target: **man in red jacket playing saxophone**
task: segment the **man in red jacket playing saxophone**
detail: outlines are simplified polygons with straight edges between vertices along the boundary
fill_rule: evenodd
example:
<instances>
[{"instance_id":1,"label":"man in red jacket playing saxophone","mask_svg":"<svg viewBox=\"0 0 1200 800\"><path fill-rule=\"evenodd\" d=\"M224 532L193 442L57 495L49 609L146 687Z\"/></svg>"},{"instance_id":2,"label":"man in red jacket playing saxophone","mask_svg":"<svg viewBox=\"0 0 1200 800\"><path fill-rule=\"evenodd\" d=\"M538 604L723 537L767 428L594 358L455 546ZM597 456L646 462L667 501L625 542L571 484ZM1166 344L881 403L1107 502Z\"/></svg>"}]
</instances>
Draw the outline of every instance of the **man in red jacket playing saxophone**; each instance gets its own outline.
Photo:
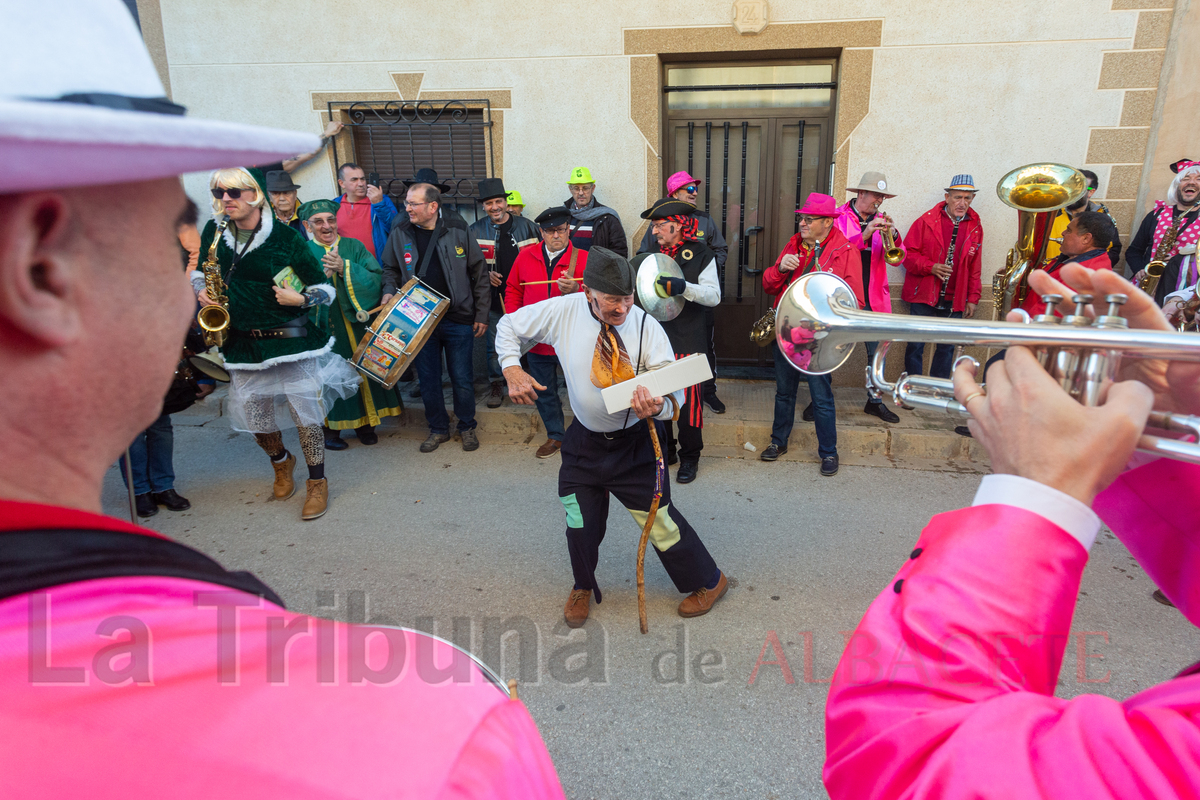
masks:
<instances>
[{"instance_id":1,"label":"man in red jacket playing saxophone","mask_svg":"<svg viewBox=\"0 0 1200 800\"><path fill-rule=\"evenodd\" d=\"M812 270L832 272L846 281L855 293L860 309L864 306L861 264L858 251L834 225L839 214L834 197L812 192L798 211L799 232L790 239L775 263L763 272L763 291L776 296L772 307L777 307L781 296L796 278ZM759 458L764 461L774 461L787 452L789 438L794 421L797 392L802 375L789 360L793 342L777 340L773 346L777 386L771 440ZM807 375L814 413L822 475L827 477L838 473L838 464L835 407L830 375Z\"/></svg>"}]
</instances>

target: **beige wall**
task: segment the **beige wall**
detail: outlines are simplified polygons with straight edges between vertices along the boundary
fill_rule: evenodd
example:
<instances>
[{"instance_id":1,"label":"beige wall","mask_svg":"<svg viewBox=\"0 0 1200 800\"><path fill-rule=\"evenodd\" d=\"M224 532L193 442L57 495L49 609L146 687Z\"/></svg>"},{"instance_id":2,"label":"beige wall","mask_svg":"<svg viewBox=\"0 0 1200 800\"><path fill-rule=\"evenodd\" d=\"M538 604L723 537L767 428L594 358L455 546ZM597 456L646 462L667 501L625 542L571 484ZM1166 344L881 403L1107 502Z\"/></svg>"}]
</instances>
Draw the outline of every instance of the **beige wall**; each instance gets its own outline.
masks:
<instances>
[{"instance_id":1,"label":"beige wall","mask_svg":"<svg viewBox=\"0 0 1200 800\"><path fill-rule=\"evenodd\" d=\"M421 73L421 97L507 90L512 100L503 117L503 176L508 187L520 189L533 212L566 198L565 179L571 166L586 165L598 179L598 197L618 210L630 233L658 189L646 181L657 169L659 138L645 129L646 109L634 109L631 64L647 57L629 53L628 43L670 36L700 42L713 40L706 32L731 30L730 0L609 2L580 6L537 0L497 7L479 2L395 2L391 0L295 0L286 5L178 0L141 1L138 8L159 6L172 96L196 114L315 131L323 126L315 95L374 93L400 97L391 73ZM1180 46L1183 28L1172 24L1172 0L998 0L987 4L897 0L772 0L771 25L759 36L737 37L748 50L822 47L819 37L805 37L797 23L876 21L882 32L870 46L844 50L847 64L856 50L869 54L869 97L844 95L838 102L870 109L837 133L840 185L869 169L883 169L901 195L885 206L903 227L941 198L941 189L955 172L971 172L982 189L975 204L986 225L985 275L1000 266L1015 234L1016 215L995 197L994 184L1007 170L1032 161L1053 160L1094 169L1101 177L1101 199L1113 188L1126 235L1140 188L1148 141L1156 159L1169 164L1186 139L1197 103L1193 79L1200 71L1195 54ZM305 199L334 193L331 162L323 159L296 174ZM1164 53L1178 61L1161 86L1170 102L1158 103ZM1200 3L1176 0L1193 27ZM197 197L205 190L202 176L186 184ZM1152 119L1163 122L1156 138L1151 138Z\"/></svg>"}]
</instances>

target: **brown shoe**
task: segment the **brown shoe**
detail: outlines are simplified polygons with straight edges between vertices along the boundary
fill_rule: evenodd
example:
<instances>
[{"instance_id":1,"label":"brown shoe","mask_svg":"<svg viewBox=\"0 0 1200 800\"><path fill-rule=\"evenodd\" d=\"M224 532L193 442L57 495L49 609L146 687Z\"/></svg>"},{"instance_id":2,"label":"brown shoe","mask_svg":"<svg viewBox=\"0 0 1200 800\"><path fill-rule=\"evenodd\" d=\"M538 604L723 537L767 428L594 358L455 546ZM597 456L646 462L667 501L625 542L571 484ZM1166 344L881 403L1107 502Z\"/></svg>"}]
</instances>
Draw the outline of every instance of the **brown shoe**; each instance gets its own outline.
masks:
<instances>
[{"instance_id":1,"label":"brown shoe","mask_svg":"<svg viewBox=\"0 0 1200 800\"><path fill-rule=\"evenodd\" d=\"M293 479L293 473L296 462L295 456L289 453L287 458L281 462L271 462L275 473L273 492L276 500L285 500L291 497L295 491L295 483Z\"/></svg>"},{"instance_id":2,"label":"brown shoe","mask_svg":"<svg viewBox=\"0 0 1200 800\"><path fill-rule=\"evenodd\" d=\"M581 590L573 589L566 604L564 611L564 617L567 624L570 628L578 628L584 625L589 615L591 590Z\"/></svg>"},{"instance_id":3,"label":"brown shoe","mask_svg":"<svg viewBox=\"0 0 1200 800\"><path fill-rule=\"evenodd\" d=\"M703 615L709 612L717 600L721 598L728 588L726 576L722 572L717 586L712 591L702 587L694 592L682 601L678 608L679 615L683 617L694 617Z\"/></svg>"},{"instance_id":4,"label":"brown shoe","mask_svg":"<svg viewBox=\"0 0 1200 800\"><path fill-rule=\"evenodd\" d=\"M328 486L327 479L323 478L318 480L306 480L307 496L302 511L302 520L312 520L320 517L327 511L328 503Z\"/></svg>"},{"instance_id":5,"label":"brown shoe","mask_svg":"<svg viewBox=\"0 0 1200 800\"><path fill-rule=\"evenodd\" d=\"M539 447L536 453L536 458L543 459L551 457L560 451L562 444L559 440L548 439L545 443Z\"/></svg>"}]
</instances>

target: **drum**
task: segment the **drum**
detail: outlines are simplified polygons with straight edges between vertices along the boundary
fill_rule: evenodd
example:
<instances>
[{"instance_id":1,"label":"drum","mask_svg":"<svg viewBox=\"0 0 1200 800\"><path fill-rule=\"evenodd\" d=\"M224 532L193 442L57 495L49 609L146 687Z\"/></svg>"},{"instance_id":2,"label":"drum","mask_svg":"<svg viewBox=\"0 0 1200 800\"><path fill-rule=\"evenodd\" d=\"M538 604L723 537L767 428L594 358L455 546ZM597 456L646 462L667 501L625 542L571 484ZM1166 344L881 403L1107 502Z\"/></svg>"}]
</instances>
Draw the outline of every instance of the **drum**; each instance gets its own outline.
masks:
<instances>
[{"instance_id":1,"label":"drum","mask_svg":"<svg viewBox=\"0 0 1200 800\"><path fill-rule=\"evenodd\" d=\"M449 299L414 278L408 281L380 311L357 347L350 363L369 378L390 389L394 386L424 345L449 306Z\"/></svg>"}]
</instances>

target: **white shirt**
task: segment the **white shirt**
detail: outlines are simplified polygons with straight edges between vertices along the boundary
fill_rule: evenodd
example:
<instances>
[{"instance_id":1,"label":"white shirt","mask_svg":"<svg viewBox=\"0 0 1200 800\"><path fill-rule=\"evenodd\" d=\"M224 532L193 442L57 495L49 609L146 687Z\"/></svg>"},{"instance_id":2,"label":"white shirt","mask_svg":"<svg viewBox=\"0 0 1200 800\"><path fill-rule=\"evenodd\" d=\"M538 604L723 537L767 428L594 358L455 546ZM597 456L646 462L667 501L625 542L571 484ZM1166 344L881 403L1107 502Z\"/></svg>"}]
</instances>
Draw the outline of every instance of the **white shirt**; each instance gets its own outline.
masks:
<instances>
[{"instance_id":1,"label":"white shirt","mask_svg":"<svg viewBox=\"0 0 1200 800\"><path fill-rule=\"evenodd\" d=\"M638 423L636 413L623 410L615 414L608 414L599 388L591 383L592 362L601 324L592 314L584 292L551 298L522 308L501 318L497 327L495 347L502 369L519 365L522 345L528 343L543 343L553 347L562 366L570 397L571 406L577 420L592 432L611 432ZM622 324L615 327L637 372L657 369L675 360L673 350L666 334L657 320L647 316L642 309L633 306ZM673 405L666 401L658 419L669 420L673 413ZM677 406L682 406L684 399L682 390L673 393ZM639 331L642 340L639 352Z\"/></svg>"},{"instance_id":2,"label":"white shirt","mask_svg":"<svg viewBox=\"0 0 1200 800\"><path fill-rule=\"evenodd\" d=\"M984 477L976 494L972 505L1000 504L1013 506L1035 513L1061 528L1078 541L1087 551L1093 545L1102 524L1094 511L1074 497L1035 481L1010 474L992 474Z\"/></svg>"},{"instance_id":3,"label":"white shirt","mask_svg":"<svg viewBox=\"0 0 1200 800\"><path fill-rule=\"evenodd\" d=\"M688 301L695 302L707 307L714 307L719 305L721 297L716 260L714 256L702 271L698 278L699 283L686 283L685 289L682 296Z\"/></svg>"}]
</instances>

